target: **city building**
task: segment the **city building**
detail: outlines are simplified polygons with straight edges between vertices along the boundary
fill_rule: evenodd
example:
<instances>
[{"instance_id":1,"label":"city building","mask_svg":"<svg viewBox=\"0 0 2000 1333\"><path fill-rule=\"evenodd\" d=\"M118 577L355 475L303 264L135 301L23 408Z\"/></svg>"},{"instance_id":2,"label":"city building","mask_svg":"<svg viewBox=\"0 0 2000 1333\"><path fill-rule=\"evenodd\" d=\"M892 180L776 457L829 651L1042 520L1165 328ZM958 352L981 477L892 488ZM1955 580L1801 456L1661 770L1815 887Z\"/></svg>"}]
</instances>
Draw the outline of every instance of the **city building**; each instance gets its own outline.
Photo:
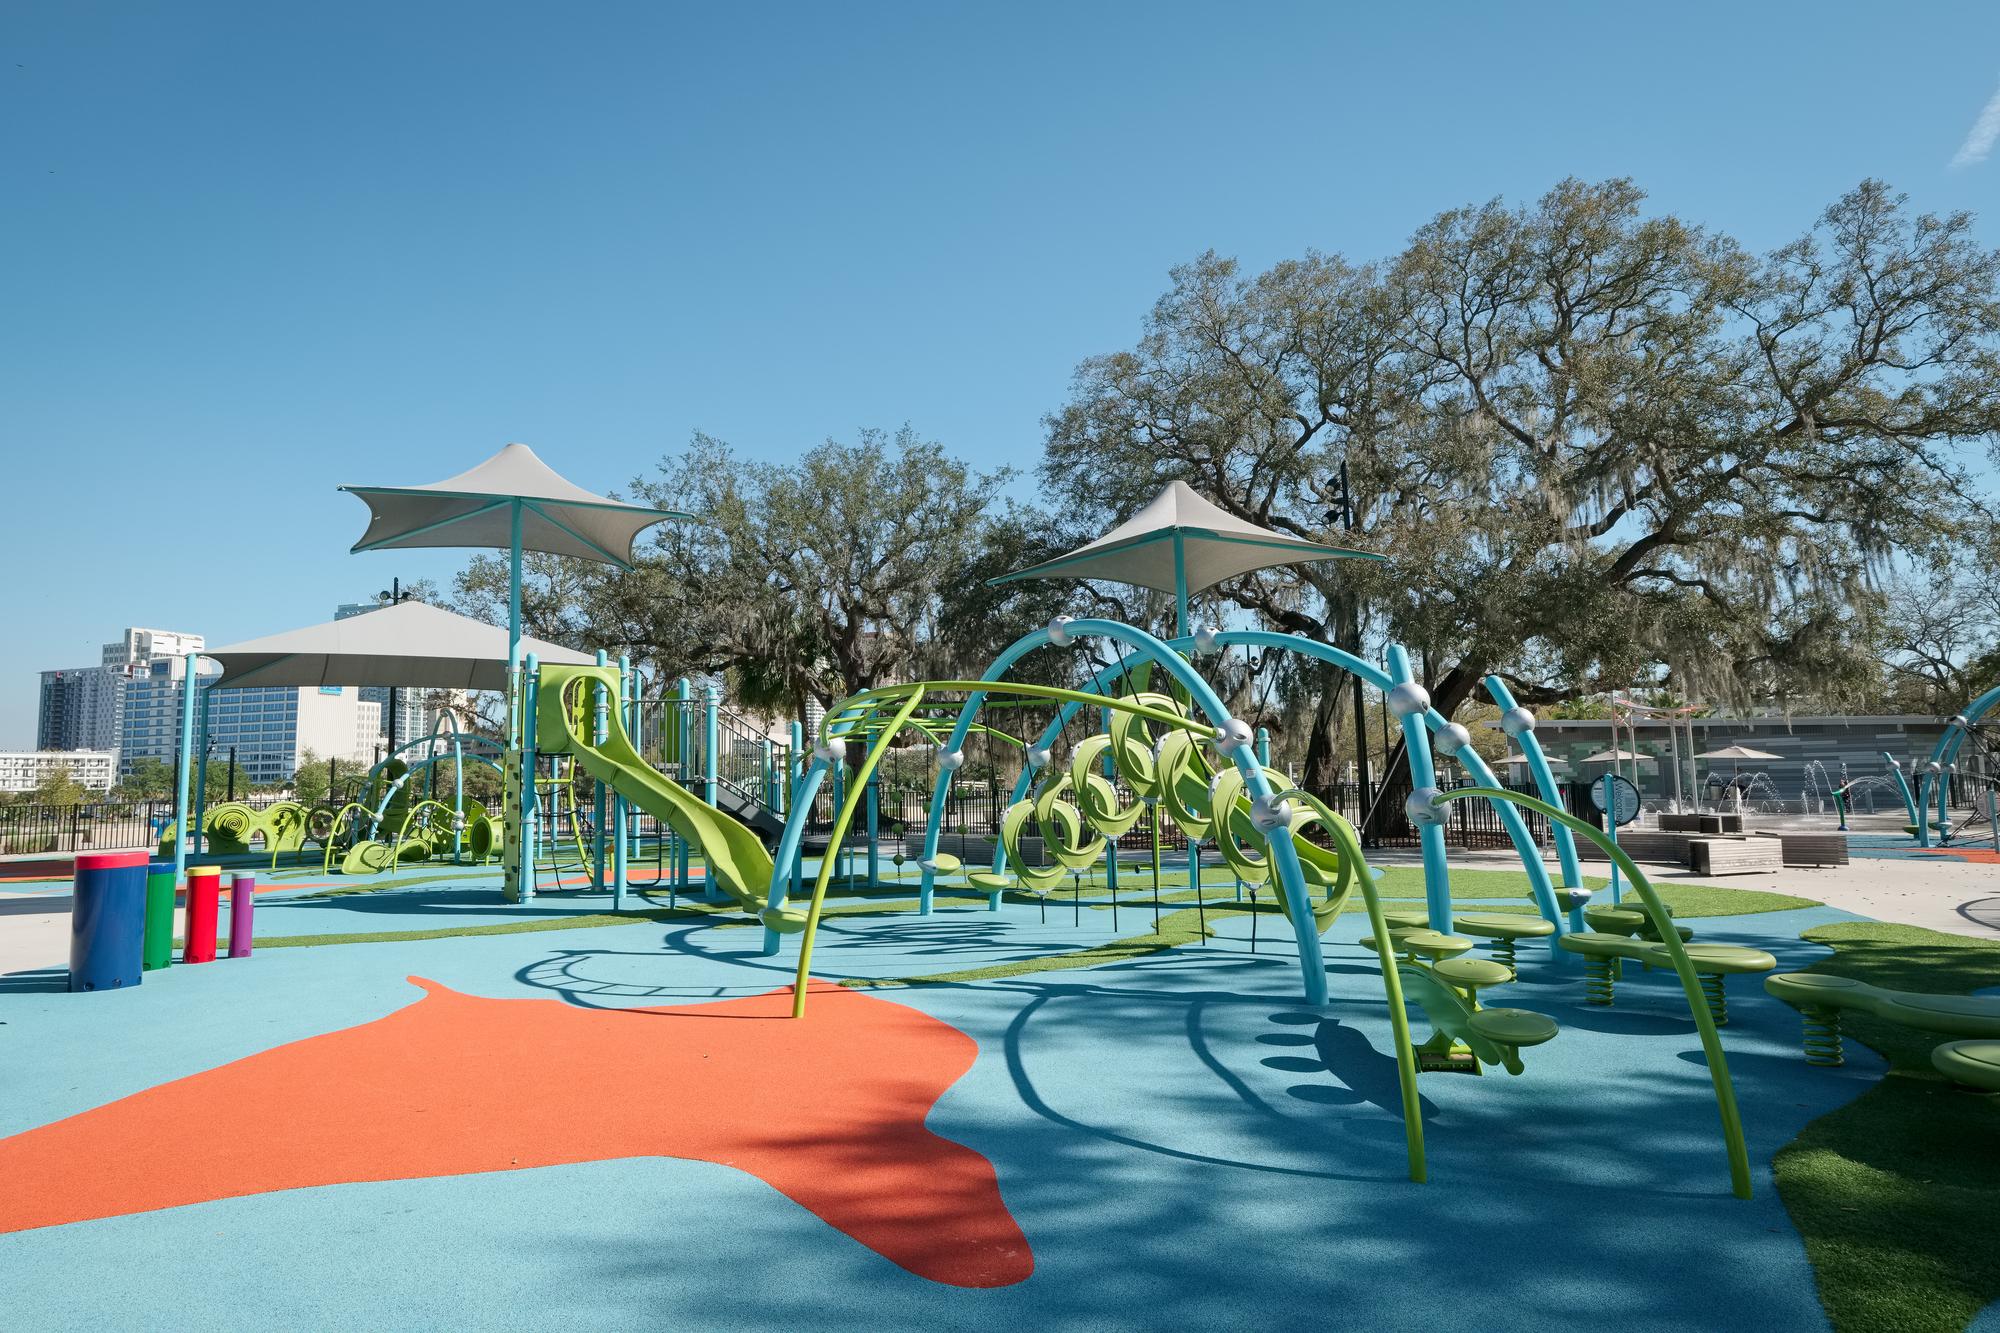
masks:
<instances>
[{"instance_id":1,"label":"city building","mask_svg":"<svg viewBox=\"0 0 2000 1333\"><path fill-rule=\"evenodd\" d=\"M105 667L124 665L145 665L159 657L183 657L190 652L200 652L205 646L205 638L201 635L128 626L120 640L103 645L101 663Z\"/></svg>"},{"instance_id":2,"label":"city building","mask_svg":"<svg viewBox=\"0 0 2000 1333\"><path fill-rule=\"evenodd\" d=\"M208 753L211 766L234 759L240 782L246 786L288 782L311 754L315 757L372 762L380 740L380 713L353 687L225 687L208 696ZM182 658L161 658L133 678L127 690L119 771L128 775L139 762L150 758L171 766L177 762L186 664ZM206 693L215 674L204 670L198 686Z\"/></svg>"},{"instance_id":3,"label":"city building","mask_svg":"<svg viewBox=\"0 0 2000 1333\"><path fill-rule=\"evenodd\" d=\"M37 722L37 748L44 750L90 750L115 752L121 749L126 692L133 677L144 673L155 658L197 652L206 644L202 635L129 626L119 640L102 646L99 665L41 672Z\"/></svg>"},{"instance_id":4,"label":"city building","mask_svg":"<svg viewBox=\"0 0 2000 1333\"><path fill-rule=\"evenodd\" d=\"M93 792L107 792L115 780L116 756L110 752L91 750L37 750L33 751L0 751L0 791L15 793L32 791L58 769L66 769L80 785Z\"/></svg>"}]
</instances>

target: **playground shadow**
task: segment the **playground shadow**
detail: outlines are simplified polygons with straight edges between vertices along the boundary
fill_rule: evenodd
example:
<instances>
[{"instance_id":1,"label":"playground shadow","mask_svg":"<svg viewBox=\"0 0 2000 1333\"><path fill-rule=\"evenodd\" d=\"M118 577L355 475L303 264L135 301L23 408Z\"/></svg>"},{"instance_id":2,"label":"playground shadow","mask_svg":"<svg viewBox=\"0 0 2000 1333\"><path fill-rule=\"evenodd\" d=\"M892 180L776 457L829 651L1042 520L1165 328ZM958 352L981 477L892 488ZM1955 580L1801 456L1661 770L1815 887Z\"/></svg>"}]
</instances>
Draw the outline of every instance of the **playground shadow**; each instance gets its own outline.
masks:
<instances>
[{"instance_id":1,"label":"playground shadow","mask_svg":"<svg viewBox=\"0 0 2000 1333\"><path fill-rule=\"evenodd\" d=\"M330 896L301 896L271 905L270 910L286 913L333 913L366 916L447 916L478 912L502 914L510 918L551 918L595 914L609 910L608 902L562 902L521 904L508 901L499 888L485 887L424 886L407 890L386 889Z\"/></svg>"},{"instance_id":2,"label":"playground shadow","mask_svg":"<svg viewBox=\"0 0 2000 1333\"><path fill-rule=\"evenodd\" d=\"M0 975L0 994L52 993L67 992L69 983L69 973L67 968L41 968Z\"/></svg>"}]
</instances>

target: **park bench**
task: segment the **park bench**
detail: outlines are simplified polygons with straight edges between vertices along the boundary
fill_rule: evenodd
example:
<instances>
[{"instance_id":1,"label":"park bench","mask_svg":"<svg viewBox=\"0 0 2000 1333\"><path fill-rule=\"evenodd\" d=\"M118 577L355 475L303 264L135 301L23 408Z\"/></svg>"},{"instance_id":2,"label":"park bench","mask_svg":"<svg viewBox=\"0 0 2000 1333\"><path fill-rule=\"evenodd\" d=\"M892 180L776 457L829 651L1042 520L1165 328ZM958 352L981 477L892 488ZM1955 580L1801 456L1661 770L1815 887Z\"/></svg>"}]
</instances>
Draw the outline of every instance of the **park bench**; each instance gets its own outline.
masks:
<instances>
[{"instance_id":1,"label":"park bench","mask_svg":"<svg viewBox=\"0 0 2000 1333\"><path fill-rule=\"evenodd\" d=\"M1692 838L1686 833L1649 831L1629 831L1619 834L1619 848L1636 861L1684 866L1688 864L1688 851ZM1608 853L1589 840L1577 839L1574 849L1581 860L1608 860Z\"/></svg>"},{"instance_id":2,"label":"park bench","mask_svg":"<svg viewBox=\"0 0 2000 1333\"><path fill-rule=\"evenodd\" d=\"M1955 1038L1970 1038L1988 1046L2000 1036L2000 998L1937 994L1891 990L1843 976L1810 972L1778 974L1765 978L1765 990L1801 1011L1804 1024L1803 1046L1809 1063L1836 1067L1844 1062L1840 1024L1842 1011L1851 1010L1869 1014L1922 1031Z\"/></svg>"},{"instance_id":3,"label":"park bench","mask_svg":"<svg viewBox=\"0 0 2000 1333\"><path fill-rule=\"evenodd\" d=\"M1713 876L1734 874L1779 872L1783 867L1782 847L1774 840L1761 838L1709 837L1691 839L1688 844L1689 862L1695 873Z\"/></svg>"},{"instance_id":4,"label":"park bench","mask_svg":"<svg viewBox=\"0 0 2000 1333\"><path fill-rule=\"evenodd\" d=\"M1657 818L1657 828L1662 831L1671 832L1698 833L1702 831L1700 815L1691 813L1676 814L1670 813L1662 813Z\"/></svg>"},{"instance_id":5,"label":"park bench","mask_svg":"<svg viewBox=\"0 0 2000 1333\"><path fill-rule=\"evenodd\" d=\"M1845 865L1851 863L1846 835L1838 833L1801 833L1761 831L1754 836L1778 840L1781 848L1781 860L1784 865L1816 866Z\"/></svg>"}]
</instances>

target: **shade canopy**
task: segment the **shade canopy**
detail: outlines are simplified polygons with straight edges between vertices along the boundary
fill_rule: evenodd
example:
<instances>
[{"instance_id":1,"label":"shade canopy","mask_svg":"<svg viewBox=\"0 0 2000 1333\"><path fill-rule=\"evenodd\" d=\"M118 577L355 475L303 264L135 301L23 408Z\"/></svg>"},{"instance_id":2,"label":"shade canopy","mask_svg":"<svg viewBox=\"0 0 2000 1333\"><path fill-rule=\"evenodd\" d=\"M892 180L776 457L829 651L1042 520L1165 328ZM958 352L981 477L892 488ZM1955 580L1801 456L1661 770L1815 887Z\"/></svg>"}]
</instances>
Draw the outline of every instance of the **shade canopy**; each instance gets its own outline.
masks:
<instances>
[{"instance_id":1,"label":"shade canopy","mask_svg":"<svg viewBox=\"0 0 2000 1333\"><path fill-rule=\"evenodd\" d=\"M1614 747L1603 751L1586 756L1578 762L1583 763L1637 761L1638 762L1657 762L1656 756L1644 753L1626 751L1619 747Z\"/></svg>"},{"instance_id":2,"label":"shade canopy","mask_svg":"<svg viewBox=\"0 0 2000 1333\"><path fill-rule=\"evenodd\" d=\"M503 690L507 682L509 639L507 630L420 602L410 601L309 627L202 652L224 668L215 685L224 688L259 686L377 686ZM533 638L522 640L522 649L546 662L588 665L595 657Z\"/></svg>"},{"instance_id":3,"label":"shade canopy","mask_svg":"<svg viewBox=\"0 0 2000 1333\"><path fill-rule=\"evenodd\" d=\"M1716 750L1703 752L1693 756L1698 759L1719 759L1736 761L1751 760L1778 760L1783 756L1758 750L1739 744L1735 744Z\"/></svg>"},{"instance_id":4,"label":"shade canopy","mask_svg":"<svg viewBox=\"0 0 2000 1333\"><path fill-rule=\"evenodd\" d=\"M1500 762L1504 764L1523 764L1531 762L1525 754L1518 752L1509 752ZM1568 767L1567 762L1553 755L1545 755L1544 759L1551 769L1564 768Z\"/></svg>"},{"instance_id":5,"label":"shade canopy","mask_svg":"<svg viewBox=\"0 0 2000 1333\"><path fill-rule=\"evenodd\" d=\"M1229 514L1181 481L1173 481L1138 513L1099 538L1064 555L991 580L995 584L1031 578L1104 579L1187 596L1232 577L1273 566L1347 558L1382 560L1377 554L1318 544L1263 528Z\"/></svg>"},{"instance_id":6,"label":"shade canopy","mask_svg":"<svg viewBox=\"0 0 2000 1333\"><path fill-rule=\"evenodd\" d=\"M562 555L630 567L635 539L646 528L664 520L691 516L612 500L576 486L547 466L528 446L513 442L479 465L441 481L417 487L340 486L363 500L372 511L368 529L352 548L353 552L430 547L514 547L516 512L520 522L519 549Z\"/></svg>"}]
</instances>

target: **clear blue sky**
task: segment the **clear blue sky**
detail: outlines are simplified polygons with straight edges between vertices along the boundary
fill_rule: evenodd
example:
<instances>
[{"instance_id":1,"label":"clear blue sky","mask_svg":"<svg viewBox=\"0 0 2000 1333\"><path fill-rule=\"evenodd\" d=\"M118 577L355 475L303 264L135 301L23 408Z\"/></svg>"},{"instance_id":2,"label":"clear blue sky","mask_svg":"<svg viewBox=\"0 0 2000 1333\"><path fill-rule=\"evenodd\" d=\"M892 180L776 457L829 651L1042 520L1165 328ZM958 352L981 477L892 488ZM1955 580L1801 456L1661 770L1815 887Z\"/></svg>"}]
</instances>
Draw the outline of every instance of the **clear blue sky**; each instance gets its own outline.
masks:
<instances>
[{"instance_id":1,"label":"clear blue sky","mask_svg":"<svg viewBox=\"0 0 2000 1333\"><path fill-rule=\"evenodd\" d=\"M434 481L518 438L583 485L613 488L701 429L773 459L864 425L911 424L971 458L1029 465L1079 358L1131 343L1170 266L1212 247L1258 266L1311 247L1376 258L1440 208L1499 195L1529 199L1563 176L1635 176L1656 202L1763 247L1787 240L1862 176L1883 176L1926 209L1983 209L1982 235L2000 244L2000 160L1979 161L1977 124L2000 83L2000 7L1987 0L1891 12L1865 4L1491 5L857 5L88 3L16 0L0 35L0 437L5 503L0 745L32 744L35 670L86 663L127 623L205 632L213 644L314 622L399 575L449 580L458 553L348 555L365 510L335 484Z\"/></svg>"}]
</instances>

